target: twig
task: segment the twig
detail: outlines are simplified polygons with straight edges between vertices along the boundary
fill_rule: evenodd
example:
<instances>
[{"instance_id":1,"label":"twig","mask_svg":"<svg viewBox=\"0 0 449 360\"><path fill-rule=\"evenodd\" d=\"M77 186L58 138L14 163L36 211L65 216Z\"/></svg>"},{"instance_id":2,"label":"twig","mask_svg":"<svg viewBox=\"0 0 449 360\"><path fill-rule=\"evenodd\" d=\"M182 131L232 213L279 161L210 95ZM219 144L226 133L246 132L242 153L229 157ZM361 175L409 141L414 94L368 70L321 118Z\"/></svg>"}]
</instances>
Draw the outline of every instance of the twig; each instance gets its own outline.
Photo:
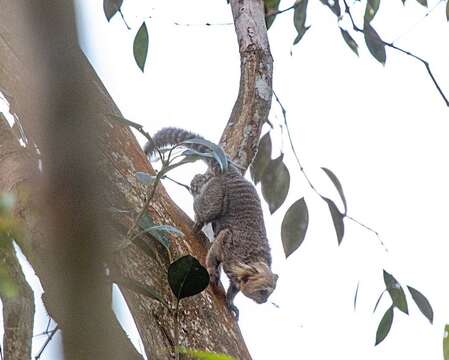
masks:
<instances>
[{"instance_id":1,"label":"twig","mask_svg":"<svg viewBox=\"0 0 449 360\"><path fill-rule=\"evenodd\" d=\"M433 73L431 70L429 63L420 57L408 51L396 46L392 42L390 43L376 37L375 40L380 41L383 45L391 48L396 50L417 60L422 63L425 67L433 83L440 95L443 99L447 107L449 107L449 100L446 96L442 90ZM356 25L348 4L347 0L343 0L345 7L345 11L348 15L352 24L354 31L362 33L374 39L373 35L369 32L365 33L365 31L361 28Z\"/></svg>"},{"instance_id":2,"label":"twig","mask_svg":"<svg viewBox=\"0 0 449 360\"><path fill-rule=\"evenodd\" d=\"M131 30L131 27L128 25L122 12L120 8L118 11L119 12L124 23L128 30Z\"/></svg>"},{"instance_id":3,"label":"twig","mask_svg":"<svg viewBox=\"0 0 449 360\"><path fill-rule=\"evenodd\" d=\"M35 357L35 360L39 360L45 349L52 339L55 334L59 329L59 328L58 324L52 331L50 331L49 335L39 352Z\"/></svg>"},{"instance_id":4,"label":"twig","mask_svg":"<svg viewBox=\"0 0 449 360\"><path fill-rule=\"evenodd\" d=\"M273 94L277 103L278 103L281 109L283 115L285 128L286 128L291 148L293 153L295 157L301 172L305 178L308 183L309 187L324 201L325 197L318 191L312 183L304 169L295 149L292 139L290 131L287 120L287 114L285 109L276 93L275 93L273 89ZM379 233L371 228L350 216L344 213L344 216L366 229L374 233L377 237L380 243L385 250L385 251L389 251L388 250L385 245L381 239Z\"/></svg>"},{"instance_id":5,"label":"twig","mask_svg":"<svg viewBox=\"0 0 449 360\"><path fill-rule=\"evenodd\" d=\"M184 188L185 188L190 194L191 190L189 186L179 182L170 177L166 175L165 174L162 178L162 179L166 179L171 181L176 184Z\"/></svg>"},{"instance_id":6,"label":"twig","mask_svg":"<svg viewBox=\"0 0 449 360\"><path fill-rule=\"evenodd\" d=\"M159 156L163 164L164 164L164 158L162 153L158 147L157 147L149 133L144 130L142 125L139 124L129 120L121 116L115 114L109 113L108 116L113 119L134 128L138 131L153 145Z\"/></svg>"},{"instance_id":7,"label":"twig","mask_svg":"<svg viewBox=\"0 0 449 360\"><path fill-rule=\"evenodd\" d=\"M191 23L184 23L174 22L173 24L177 26L187 26L185 27L194 26L226 26L233 25L233 23L232 22L220 23L208 23L210 22L202 23L193 24Z\"/></svg>"}]
</instances>

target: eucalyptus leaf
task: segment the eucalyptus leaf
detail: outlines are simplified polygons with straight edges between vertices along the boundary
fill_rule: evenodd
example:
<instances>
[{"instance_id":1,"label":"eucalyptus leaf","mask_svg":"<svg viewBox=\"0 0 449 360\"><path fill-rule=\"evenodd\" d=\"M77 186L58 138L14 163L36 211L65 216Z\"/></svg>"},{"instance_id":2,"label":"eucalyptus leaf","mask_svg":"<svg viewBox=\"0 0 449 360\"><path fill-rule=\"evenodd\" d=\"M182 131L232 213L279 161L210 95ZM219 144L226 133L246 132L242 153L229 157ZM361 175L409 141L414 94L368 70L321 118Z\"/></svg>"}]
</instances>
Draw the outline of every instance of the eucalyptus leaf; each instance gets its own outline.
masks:
<instances>
[{"instance_id":1,"label":"eucalyptus leaf","mask_svg":"<svg viewBox=\"0 0 449 360\"><path fill-rule=\"evenodd\" d=\"M370 23L375 16L379 8L380 2L380 0L368 0L366 5L364 17L365 22Z\"/></svg>"},{"instance_id":2,"label":"eucalyptus leaf","mask_svg":"<svg viewBox=\"0 0 449 360\"><path fill-rule=\"evenodd\" d=\"M334 173L330 170L324 167L320 168L327 174L336 188L339 194L344 206L344 210L343 215L346 215L347 211L347 203L344 194L342 186L339 180Z\"/></svg>"},{"instance_id":3,"label":"eucalyptus leaf","mask_svg":"<svg viewBox=\"0 0 449 360\"><path fill-rule=\"evenodd\" d=\"M145 185L149 185L153 183L155 181L156 177L156 176L149 175L148 173L144 172L136 172L136 177L139 182Z\"/></svg>"},{"instance_id":4,"label":"eucalyptus leaf","mask_svg":"<svg viewBox=\"0 0 449 360\"><path fill-rule=\"evenodd\" d=\"M349 33L349 32L345 30L340 27L340 30L343 38L346 43L354 53L358 56L359 56L358 49L358 45L356 42Z\"/></svg>"},{"instance_id":5,"label":"eucalyptus leaf","mask_svg":"<svg viewBox=\"0 0 449 360\"><path fill-rule=\"evenodd\" d=\"M122 5L123 1L124 0L103 0L103 8L107 21L109 22L112 17L119 11Z\"/></svg>"},{"instance_id":6,"label":"eucalyptus leaf","mask_svg":"<svg viewBox=\"0 0 449 360\"><path fill-rule=\"evenodd\" d=\"M394 277L394 276L387 272L388 271L383 270L383 274L384 280L387 290L389 293L393 303L393 305L406 314L408 314L408 307L406 298L405 293L403 289L399 283Z\"/></svg>"},{"instance_id":7,"label":"eucalyptus leaf","mask_svg":"<svg viewBox=\"0 0 449 360\"><path fill-rule=\"evenodd\" d=\"M303 0L299 2L299 4L295 7L294 11L293 20L295 28L297 31L297 35L293 43L293 45L295 45L299 42L310 27L311 26L305 26L307 14L307 10L308 0Z\"/></svg>"},{"instance_id":8,"label":"eucalyptus leaf","mask_svg":"<svg viewBox=\"0 0 449 360\"><path fill-rule=\"evenodd\" d=\"M0 215L3 214L10 213L14 207L16 200L15 195L12 193L6 192L4 193L0 193Z\"/></svg>"},{"instance_id":9,"label":"eucalyptus leaf","mask_svg":"<svg viewBox=\"0 0 449 360\"><path fill-rule=\"evenodd\" d=\"M290 175L288 170L283 161L283 153L277 158L270 161L263 174L261 181L262 194L269 206L270 213L272 214L282 205L286 198L289 190L290 182Z\"/></svg>"},{"instance_id":10,"label":"eucalyptus leaf","mask_svg":"<svg viewBox=\"0 0 449 360\"><path fill-rule=\"evenodd\" d=\"M148 31L145 22L143 22L136 35L134 40L133 47L133 52L135 60L137 64L143 73L147 57L148 52L149 40Z\"/></svg>"},{"instance_id":11,"label":"eucalyptus leaf","mask_svg":"<svg viewBox=\"0 0 449 360\"><path fill-rule=\"evenodd\" d=\"M271 159L272 146L270 134L269 132L262 136L259 142L258 150L254 159L250 167L250 174L252 179L255 184L258 184L265 170Z\"/></svg>"},{"instance_id":12,"label":"eucalyptus leaf","mask_svg":"<svg viewBox=\"0 0 449 360\"><path fill-rule=\"evenodd\" d=\"M199 138L192 138L194 139L189 139L182 142L181 144L195 144L205 146L211 150L214 157L217 161L220 167L221 171L226 171L228 167L228 159L224 151L220 146L215 144L212 142L205 139Z\"/></svg>"},{"instance_id":13,"label":"eucalyptus leaf","mask_svg":"<svg viewBox=\"0 0 449 360\"><path fill-rule=\"evenodd\" d=\"M201 360L234 360L235 358L229 355L221 353L212 352L201 350L190 348L181 347L177 347L176 349L179 353L184 354L190 357L191 358Z\"/></svg>"},{"instance_id":14,"label":"eucalyptus leaf","mask_svg":"<svg viewBox=\"0 0 449 360\"><path fill-rule=\"evenodd\" d=\"M308 208L303 197L292 204L286 213L282 222L281 233L282 242L286 258L294 252L302 243L305 237L307 230L309 221Z\"/></svg>"},{"instance_id":15,"label":"eucalyptus leaf","mask_svg":"<svg viewBox=\"0 0 449 360\"><path fill-rule=\"evenodd\" d=\"M422 293L410 286L407 286L413 299L420 310L424 316L428 319L431 324L433 323L433 310L429 302L425 296Z\"/></svg>"},{"instance_id":16,"label":"eucalyptus leaf","mask_svg":"<svg viewBox=\"0 0 449 360\"><path fill-rule=\"evenodd\" d=\"M173 234L179 235L180 236L184 236L184 234L182 231L175 227L170 225L156 225L149 228L145 230L148 231L152 233L155 232L167 232Z\"/></svg>"},{"instance_id":17,"label":"eucalyptus leaf","mask_svg":"<svg viewBox=\"0 0 449 360\"><path fill-rule=\"evenodd\" d=\"M365 22L364 29L364 35L365 41L369 51L374 58L382 64L384 65L386 61L386 53L385 46L383 42L378 34L371 25L367 22Z\"/></svg>"},{"instance_id":18,"label":"eucalyptus leaf","mask_svg":"<svg viewBox=\"0 0 449 360\"><path fill-rule=\"evenodd\" d=\"M270 15L270 13L278 12L279 8L280 0L264 0L265 19L267 30L270 28L276 17L276 15Z\"/></svg>"},{"instance_id":19,"label":"eucalyptus leaf","mask_svg":"<svg viewBox=\"0 0 449 360\"><path fill-rule=\"evenodd\" d=\"M417 0L418 3L425 7L428 7L428 3L427 0Z\"/></svg>"},{"instance_id":20,"label":"eucalyptus leaf","mask_svg":"<svg viewBox=\"0 0 449 360\"><path fill-rule=\"evenodd\" d=\"M357 285L354 297L354 310L356 310L356 306L357 302L358 294L360 282L360 280L357 284Z\"/></svg>"},{"instance_id":21,"label":"eucalyptus leaf","mask_svg":"<svg viewBox=\"0 0 449 360\"><path fill-rule=\"evenodd\" d=\"M337 237L338 244L340 245L342 241L344 234L344 223L343 218L344 220L345 215L340 212L334 202L328 198L322 197L327 203L330 211Z\"/></svg>"},{"instance_id":22,"label":"eucalyptus leaf","mask_svg":"<svg viewBox=\"0 0 449 360\"><path fill-rule=\"evenodd\" d=\"M391 306L385 313L380 322L376 333L376 340L375 345L377 345L385 339L389 332L391 328L393 320L394 315L393 306Z\"/></svg>"},{"instance_id":23,"label":"eucalyptus leaf","mask_svg":"<svg viewBox=\"0 0 449 360\"><path fill-rule=\"evenodd\" d=\"M330 8L331 11L338 17L342 16L341 15L341 10L339 2L339 0L320 0L323 4Z\"/></svg>"},{"instance_id":24,"label":"eucalyptus leaf","mask_svg":"<svg viewBox=\"0 0 449 360\"><path fill-rule=\"evenodd\" d=\"M169 250L170 240L162 233L156 230L152 230L156 227L162 225L155 224L147 212L145 212L141 217L138 223L139 227L143 230L139 234L139 235L143 235L144 234L149 233L162 245L167 249L167 252Z\"/></svg>"},{"instance_id":25,"label":"eucalyptus leaf","mask_svg":"<svg viewBox=\"0 0 449 360\"><path fill-rule=\"evenodd\" d=\"M209 275L206 269L201 265L197 259L190 255L186 255L171 263L168 270L168 281L172 291L178 300L195 295L203 291L209 285Z\"/></svg>"},{"instance_id":26,"label":"eucalyptus leaf","mask_svg":"<svg viewBox=\"0 0 449 360\"><path fill-rule=\"evenodd\" d=\"M448 22L449 20L449 1L447 1L446 8L446 18Z\"/></svg>"}]
</instances>

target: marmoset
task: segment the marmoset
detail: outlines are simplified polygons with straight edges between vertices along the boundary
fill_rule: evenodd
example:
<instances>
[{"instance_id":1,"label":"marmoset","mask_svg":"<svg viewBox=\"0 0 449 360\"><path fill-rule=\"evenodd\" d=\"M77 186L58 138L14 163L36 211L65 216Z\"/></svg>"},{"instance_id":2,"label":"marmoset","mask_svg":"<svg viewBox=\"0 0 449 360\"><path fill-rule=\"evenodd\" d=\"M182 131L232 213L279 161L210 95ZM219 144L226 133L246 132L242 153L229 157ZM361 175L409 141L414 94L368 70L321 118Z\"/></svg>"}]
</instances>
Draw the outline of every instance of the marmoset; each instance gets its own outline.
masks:
<instances>
[{"instance_id":1,"label":"marmoset","mask_svg":"<svg viewBox=\"0 0 449 360\"><path fill-rule=\"evenodd\" d=\"M221 171L216 160L207 158L208 169L205 174L195 175L191 182L191 190L194 200L195 225L193 230L200 231L205 224L211 223L215 238L208 252L206 259L206 266L210 276L210 284L216 288L219 282L221 266L231 282L226 294L226 304L238 320L239 312L233 301L239 291L259 304L264 303L275 289L278 275L271 272L271 257L260 200L254 186L244 178L238 169L231 162L225 171ZM145 146L144 151L150 157L155 153L156 147L161 149L178 144L186 140L196 138L204 138L189 131L176 128L163 128L153 136L153 143L148 142ZM185 146L201 152L208 152L207 147L197 144L183 144Z\"/></svg>"}]
</instances>

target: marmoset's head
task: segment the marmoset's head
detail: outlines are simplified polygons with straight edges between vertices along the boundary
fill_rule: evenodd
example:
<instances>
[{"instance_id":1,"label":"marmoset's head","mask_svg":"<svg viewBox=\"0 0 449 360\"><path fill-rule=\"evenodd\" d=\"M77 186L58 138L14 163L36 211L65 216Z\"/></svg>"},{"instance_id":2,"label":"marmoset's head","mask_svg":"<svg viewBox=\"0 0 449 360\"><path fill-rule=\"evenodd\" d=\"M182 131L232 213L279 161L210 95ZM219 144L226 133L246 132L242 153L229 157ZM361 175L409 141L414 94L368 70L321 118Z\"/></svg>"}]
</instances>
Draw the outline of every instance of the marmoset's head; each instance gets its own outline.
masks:
<instances>
[{"instance_id":1,"label":"marmoset's head","mask_svg":"<svg viewBox=\"0 0 449 360\"><path fill-rule=\"evenodd\" d=\"M259 304L265 303L275 288L278 279L278 275L271 272L270 268L263 261L249 265L243 264L237 268L235 272L239 281L239 287L243 294Z\"/></svg>"}]
</instances>

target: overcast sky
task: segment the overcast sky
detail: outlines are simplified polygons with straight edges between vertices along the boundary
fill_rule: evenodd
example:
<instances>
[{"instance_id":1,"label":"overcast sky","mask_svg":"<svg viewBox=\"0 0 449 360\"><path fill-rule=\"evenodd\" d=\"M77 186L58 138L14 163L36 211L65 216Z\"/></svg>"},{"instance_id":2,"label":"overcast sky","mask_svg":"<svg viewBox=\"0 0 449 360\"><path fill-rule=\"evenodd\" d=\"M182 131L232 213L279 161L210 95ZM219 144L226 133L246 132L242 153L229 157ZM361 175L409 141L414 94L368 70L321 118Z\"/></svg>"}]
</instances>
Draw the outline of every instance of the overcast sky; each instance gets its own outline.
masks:
<instances>
[{"instance_id":1,"label":"overcast sky","mask_svg":"<svg viewBox=\"0 0 449 360\"><path fill-rule=\"evenodd\" d=\"M388 48L385 68L373 59L357 34L360 58L356 57L341 38L335 16L318 1L310 0L307 24L312 26L298 45L291 47L295 34L291 12L279 15L268 33L274 61L274 88L286 108L295 146L308 174L317 188L340 204L337 193L320 167L328 167L339 177L345 191L350 215L377 230L388 249L384 249L373 234L347 220L343 244L339 248L327 207L308 187L294 161L286 138L282 139L280 128L282 118L277 104L273 103L270 119L274 124L274 157L282 150L291 174L290 193L284 205L271 217L264 203L265 220L273 253L273 270L280 275L277 288L271 299L279 308L269 304L259 305L241 295L235 299L240 311L239 324L254 359L385 359L396 358L442 360L443 325L449 322L449 298L447 257L449 253L447 207L449 196L448 142L449 126L448 109L442 101L422 64ZM179 126L199 133L213 141L218 141L237 95L239 78L239 55L234 31L229 7L224 0L172 1L150 1L124 0L123 13L132 30L127 30L119 15L107 24L100 1L78 0L79 22L82 47L125 117L143 124L151 134L164 126ZM382 1L373 25L383 38L417 54L428 61L443 89L449 94L449 27L445 18L445 3L441 4L425 19L426 9L415 0L407 0L405 8L399 0ZM390 272L403 284L415 287L429 298L435 313L434 325L430 325L408 296L410 317L396 311L392 330L384 342L374 348L377 325L391 302L386 295L373 315L373 308L383 288L382 268ZM306 239L297 252L285 260L280 239L280 225L285 211L292 202L304 196L308 205L310 222ZM149 29L150 47L145 73L140 72L132 56L133 37L145 17ZM192 214L192 199L182 188L167 184L171 196L187 213ZM204 168L196 164L176 172L172 176L183 180ZM363 9L358 2L353 12L360 25ZM353 308L354 292L359 281L360 285L356 312ZM40 316L35 326L41 332L45 318ZM41 359L58 359L54 351ZM281 2L281 8L289 7L290 2ZM432 9L439 0L429 0ZM218 25L203 26L206 22Z\"/></svg>"}]
</instances>

